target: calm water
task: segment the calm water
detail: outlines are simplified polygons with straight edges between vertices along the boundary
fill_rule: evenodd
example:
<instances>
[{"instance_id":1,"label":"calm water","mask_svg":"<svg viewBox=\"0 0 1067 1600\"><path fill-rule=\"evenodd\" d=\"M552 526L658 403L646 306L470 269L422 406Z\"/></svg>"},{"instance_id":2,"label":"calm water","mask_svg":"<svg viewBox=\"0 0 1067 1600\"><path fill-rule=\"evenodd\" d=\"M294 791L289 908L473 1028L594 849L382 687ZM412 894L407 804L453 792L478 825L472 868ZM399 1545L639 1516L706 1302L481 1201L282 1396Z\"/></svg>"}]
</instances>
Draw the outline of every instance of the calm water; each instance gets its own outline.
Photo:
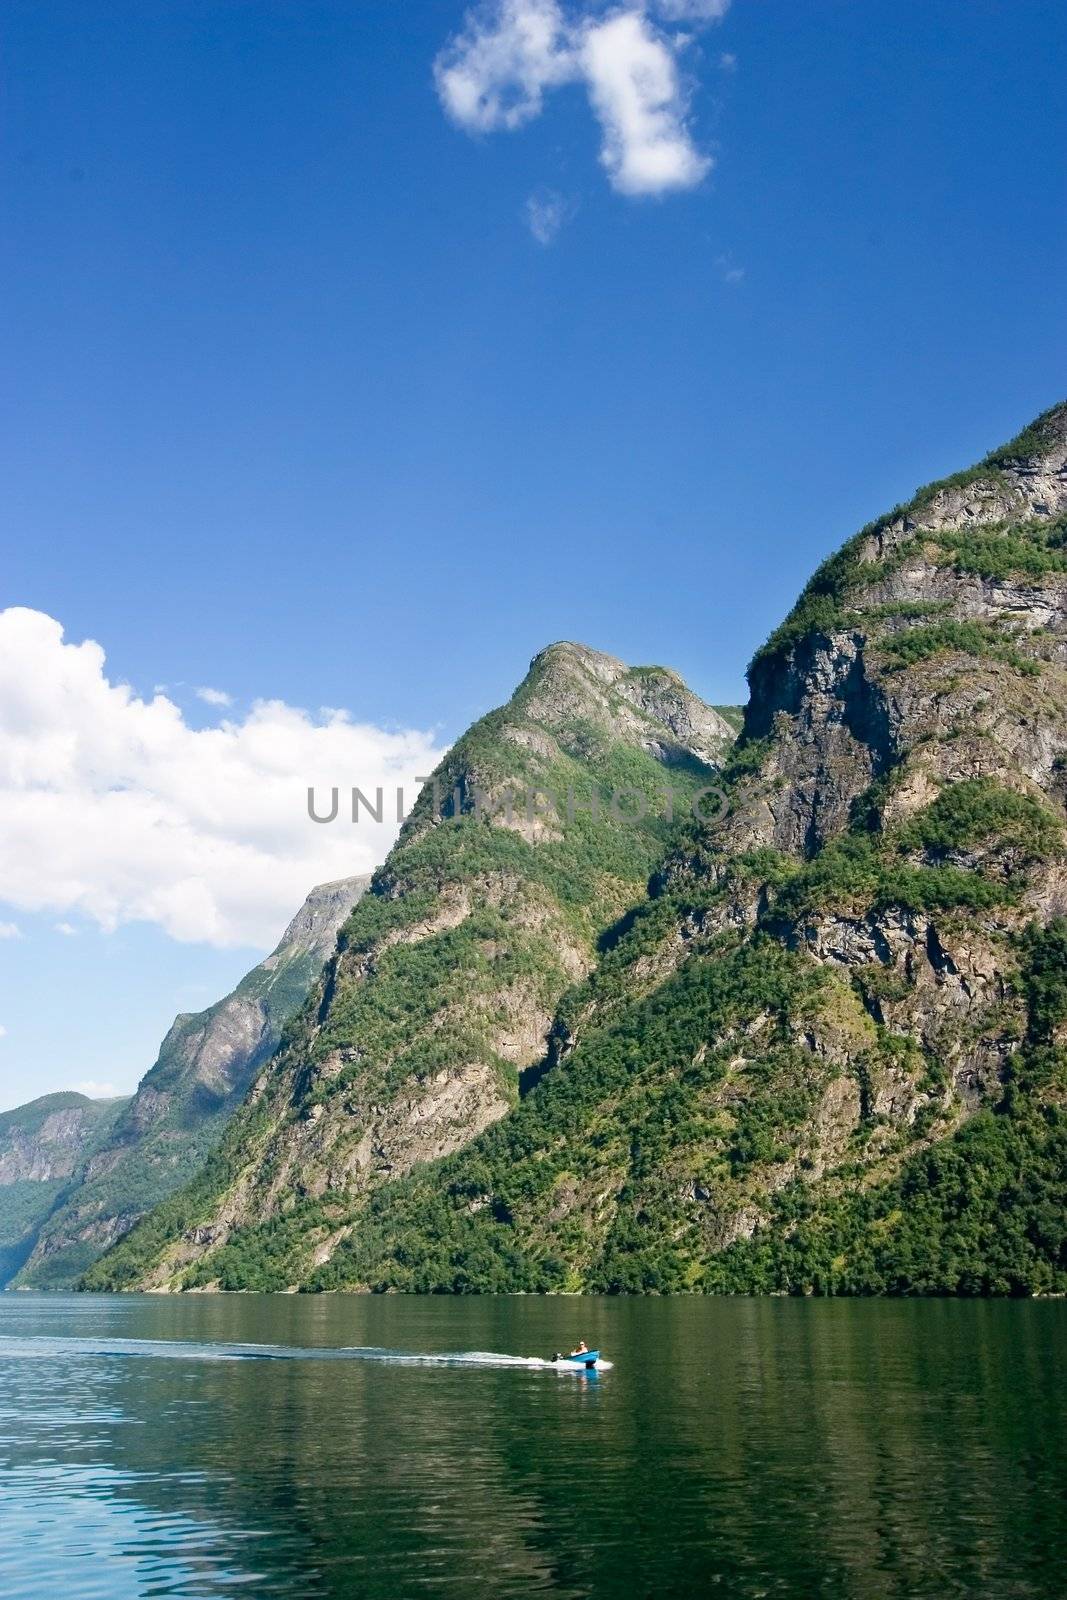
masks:
<instances>
[{"instance_id":1,"label":"calm water","mask_svg":"<svg viewBox=\"0 0 1067 1600\"><path fill-rule=\"evenodd\" d=\"M631 1596L1051 1596L1065 1593L1067 1304L1008 1304L241 1297L109 1298L0 1296L0 1594L7 1600L230 1596L384 1600L400 1597ZM397 1363L386 1352L547 1354L582 1335L616 1362L595 1379L520 1366ZM245 1359L229 1346L248 1341L286 1347L272 1359ZM383 1355L322 1356L343 1346L382 1347Z\"/></svg>"}]
</instances>

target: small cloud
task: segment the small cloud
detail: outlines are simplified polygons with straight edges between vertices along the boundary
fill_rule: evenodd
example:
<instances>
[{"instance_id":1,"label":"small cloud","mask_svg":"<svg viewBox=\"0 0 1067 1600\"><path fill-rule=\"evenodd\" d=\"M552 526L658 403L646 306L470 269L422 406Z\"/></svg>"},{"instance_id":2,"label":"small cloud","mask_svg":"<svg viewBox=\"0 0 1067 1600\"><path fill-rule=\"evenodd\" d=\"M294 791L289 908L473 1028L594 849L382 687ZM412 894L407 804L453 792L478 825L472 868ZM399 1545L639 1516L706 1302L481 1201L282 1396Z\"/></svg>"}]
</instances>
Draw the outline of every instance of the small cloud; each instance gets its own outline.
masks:
<instances>
[{"instance_id":1,"label":"small cloud","mask_svg":"<svg viewBox=\"0 0 1067 1600\"><path fill-rule=\"evenodd\" d=\"M571 213L564 196L550 190L539 190L529 196L525 203L524 212L526 223L534 239L544 247L552 243Z\"/></svg>"},{"instance_id":2,"label":"small cloud","mask_svg":"<svg viewBox=\"0 0 1067 1600\"><path fill-rule=\"evenodd\" d=\"M5 1025L0 1024L0 1038L6 1037L8 1031Z\"/></svg>"},{"instance_id":3,"label":"small cloud","mask_svg":"<svg viewBox=\"0 0 1067 1600\"><path fill-rule=\"evenodd\" d=\"M653 7L665 21L705 24L722 20L729 8L731 0L654 0Z\"/></svg>"},{"instance_id":4,"label":"small cloud","mask_svg":"<svg viewBox=\"0 0 1067 1600\"><path fill-rule=\"evenodd\" d=\"M65 921L55 924L55 931L66 937L73 937L77 936L78 931L76 927L70 923Z\"/></svg>"},{"instance_id":5,"label":"small cloud","mask_svg":"<svg viewBox=\"0 0 1067 1600\"><path fill-rule=\"evenodd\" d=\"M699 153L692 141L687 123L687 101L671 42L658 34L640 12L620 12L585 30L581 60L590 100L604 132L600 159L615 190L631 196L659 194L697 186L712 167L711 157Z\"/></svg>"},{"instance_id":6,"label":"small cloud","mask_svg":"<svg viewBox=\"0 0 1067 1600\"><path fill-rule=\"evenodd\" d=\"M718 270L723 281L728 284L739 284L745 277L745 268L735 263L729 255L720 255L715 260L715 265Z\"/></svg>"},{"instance_id":7,"label":"small cloud","mask_svg":"<svg viewBox=\"0 0 1067 1600\"><path fill-rule=\"evenodd\" d=\"M519 128L541 114L546 93L567 84L583 84L602 130L601 163L613 188L629 196L657 195L698 186L712 166L711 158L696 148L689 125L689 94L677 60L690 36L672 29L679 22L704 25L721 19L729 0L656 0L653 14L637 3L603 14L580 7L567 9L557 0L488 0L485 5L468 13L462 30L439 52L434 69L438 94L445 112L471 134Z\"/></svg>"},{"instance_id":8,"label":"small cloud","mask_svg":"<svg viewBox=\"0 0 1067 1600\"><path fill-rule=\"evenodd\" d=\"M21 931L15 922L0 922L0 940L9 940L21 938Z\"/></svg>"},{"instance_id":9,"label":"small cloud","mask_svg":"<svg viewBox=\"0 0 1067 1600\"><path fill-rule=\"evenodd\" d=\"M225 691L209 687L198 687L195 692L199 699L210 706L219 707L230 707L233 703L233 697Z\"/></svg>"},{"instance_id":10,"label":"small cloud","mask_svg":"<svg viewBox=\"0 0 1067 1600\"><path fill-rule=\"evenodd\" d=\"M728 73L736 72L738 63L736 54L729 52L722 52L719 57L718 64L721 71Z\"/></svg>"},{"instance_id":11,"label":"small cloud","mask_svg":"<svg viewBox=\"0 0 1067 1600\"><path fill-rule=\"evenodd\" d=\"M93 1099L107 1099L116 1098L120 1092L116 1086L109 1082L101 1082L94 1080L83 1080L73 1085L74 1091Z\"/></svg>"}]
</instances>

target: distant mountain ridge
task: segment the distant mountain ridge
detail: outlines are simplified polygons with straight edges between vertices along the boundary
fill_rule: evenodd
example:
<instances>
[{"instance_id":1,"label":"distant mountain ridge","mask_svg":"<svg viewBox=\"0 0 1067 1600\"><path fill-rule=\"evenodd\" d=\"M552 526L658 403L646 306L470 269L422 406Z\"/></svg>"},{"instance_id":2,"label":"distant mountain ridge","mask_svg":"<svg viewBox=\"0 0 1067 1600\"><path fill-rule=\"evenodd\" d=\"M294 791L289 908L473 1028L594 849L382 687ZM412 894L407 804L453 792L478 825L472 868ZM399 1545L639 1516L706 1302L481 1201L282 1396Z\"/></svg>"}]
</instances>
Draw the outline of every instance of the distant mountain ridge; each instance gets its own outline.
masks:
<instances>
[{"instance_id":1,"label":"distant mountain ridge","mask_svg":"<svg viewBox=\"0 0 1067 1600\"><path fill-rule=\"evenodd\" d=\"M289 925L274 952L244 977L231 994L199 1014L179 1014L163 1042L158 1058L131 1099L112 1103L111 1115L80 1109L76 1114L84 1123L95 1118L93 1137L71 1147L70 1161L49 1179L50 1193L39 1192L44 1211L37 1219L29 1251L14 1274L16 1287L69 1288L102 1251L199 1168L243 1097L255 1070L277 1045L283 1026L302 1003L334 944L337 930L371 880L361 875L316 887ZM0 1207L4 1200L4 1118L0 1118ZM7 1116L18 1120L33 1109L28 1107ZM47 1126L59 1128L57 1106ZM68 1101L73 1097L51 1096L47 1102Z\"/></svg>"},{"instance_id":2,"label":"distant mountain ridge","mask_svg":"<svg viewBox=\"0 0 1067 1600\"><path fill-rule=\"evenodd\" d=\"M36 1239L38 1229L88 1153L107 1136L127 1102L122 1099L98 1101L74 1092L61 1092L45 1096L0 1115L0 1287L21 1268Z\"/></svg>"}]
</instances>

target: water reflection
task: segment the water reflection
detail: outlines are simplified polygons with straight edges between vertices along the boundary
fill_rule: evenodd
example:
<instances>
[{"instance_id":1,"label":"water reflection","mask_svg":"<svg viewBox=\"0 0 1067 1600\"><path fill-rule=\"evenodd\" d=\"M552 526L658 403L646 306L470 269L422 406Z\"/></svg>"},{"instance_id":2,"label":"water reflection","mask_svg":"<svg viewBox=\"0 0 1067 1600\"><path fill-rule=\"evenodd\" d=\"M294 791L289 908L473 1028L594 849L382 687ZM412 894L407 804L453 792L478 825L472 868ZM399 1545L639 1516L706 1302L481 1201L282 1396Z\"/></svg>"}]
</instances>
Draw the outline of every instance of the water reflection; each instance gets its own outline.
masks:
<instances>
[{"instance_id":1,"label":"water reflection","mask_svg":"<svg viewBox=\"0 0 1067 1600\"><path fill-rule=\"evenodd\" d=\"M827 1303L781 1301L600 1301L196 1298L103 1300L13 1297L0 1301L0 1593L17 1600L62 1586L69 1597L217 1596L241 1587L258 1597L517 1596L764 1595L1057 1595L1065 1455L1061 1382L1067 1320L1063 1304ZM599 1378L525 1368L410 1367L335 1360L208 1361L97 1354L60 1342L45 1361L26 1354L27 1338L165 1338L203 1342L264 1341L298 1347L373 1345L429 1352L463 1349L545 1354L582 1334L617 1362Z\"/></svg>"}]
</instances>

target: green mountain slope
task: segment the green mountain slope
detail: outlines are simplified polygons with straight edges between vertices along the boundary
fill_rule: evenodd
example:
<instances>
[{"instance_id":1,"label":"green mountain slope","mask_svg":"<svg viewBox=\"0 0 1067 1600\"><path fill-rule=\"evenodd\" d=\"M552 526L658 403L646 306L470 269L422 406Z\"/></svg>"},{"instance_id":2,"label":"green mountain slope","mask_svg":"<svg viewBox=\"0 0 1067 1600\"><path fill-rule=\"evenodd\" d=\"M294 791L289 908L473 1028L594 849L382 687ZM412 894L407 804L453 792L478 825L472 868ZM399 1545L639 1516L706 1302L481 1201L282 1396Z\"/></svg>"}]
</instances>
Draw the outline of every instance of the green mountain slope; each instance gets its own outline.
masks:
<instances>
[{"instance_id":1,"label":"green mountain slope","mask_svg":"<svg viewBox=\"0 0 1067 1600\"><path fill-rule=\"evenodd\" d=\"M694 794L713 783L734 731L665 668L636 669L577 645L561 644L542 652L508 705L482 719L458 742L424 792L385 865L343 929L324 979L199 1178L143 1222L86 1280L92 1286L224 1281L256 1284L259 1258L271 1257L270 1281L300 1282L327 1262L348 1233L350 1216L377 1187L400 1174L461 1148L509 1111L553 1054L552 1025L561 997L592 971L606 931L632 906L678 835Z\"/></svg>"},{"instance_id":2,"label":"green mountain slope","mask_svg":"<svg viewBox=\"0 0 1067 1600\"><path fill-rule=\"evenodd\" d=\"M74 1092L53 1093L0 1115L0 1287L20 1269L35 1244L38 1232L79 1165L108 1135L127 1102L123 1100L96 1101Z\"/></svg>"},{"instance_id":3,"label":"green mountain slope","mask_svg":"<svg viewBox=\"0 0 1067 1600\"><path fill-rule=\"evenodd\" d=\"M202 1013L179 1015L162 1043L159 1056L130 1101L119 1103L109 1125L54 1182L47 1205L42 1201L29 1245L18 1262L16 1287L69 1288L103 1250L124 1234L137 1219L192 1177L216 1143L258 1068L277 1045L283 1025L301 1005L333 947L338 927L369 883L368 877L355 877L315 888L290 924L274 952L243 978L233 992Z\"/></svg>"}]
</instances>

